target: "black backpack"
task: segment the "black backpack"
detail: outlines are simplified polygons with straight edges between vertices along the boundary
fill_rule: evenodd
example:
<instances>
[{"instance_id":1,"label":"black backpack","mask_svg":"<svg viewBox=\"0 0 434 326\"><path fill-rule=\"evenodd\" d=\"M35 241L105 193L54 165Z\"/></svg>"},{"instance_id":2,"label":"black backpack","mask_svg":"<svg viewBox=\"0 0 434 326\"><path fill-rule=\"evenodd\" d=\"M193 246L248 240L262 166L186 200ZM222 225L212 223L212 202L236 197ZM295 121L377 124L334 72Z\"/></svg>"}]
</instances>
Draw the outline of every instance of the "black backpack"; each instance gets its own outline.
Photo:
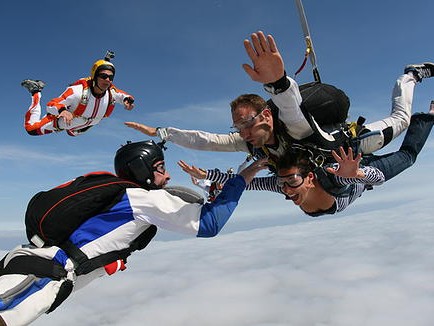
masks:
<instances>
[{"instance_id":1,"label":"black backpack","mask_svg":"<svg viewBox=\"0 0 434 326\"><path fill-rule=\"evenodd\" d=\"M302 102L300 106L302 111L305 116L312 115L320 127L342 124L346 122L350 105L350 101L346 94L341 90L332 85L316 82L313 82L301 85L299 87L302 98Z\"/></svg>"},{"instance_id":2,"label":"black backpack","mask_svg":"<svg viewBox=\"0 0 434 326\"><path fill-rule=\"evenodd\" d=\"M37 193L29 202L25 216L25 221L27 238L37 246L46 245L50 246L54 245L58 246L68 239L71 234L85 221L96 214L109 210L119 199L124 193L126 188L140 187L136 184L122 179L108 172L94 172L77 178L50 190Z\"/></svg>"},{"instance_id":3,"label":"black backpack","mask_svg":"<svg viewBox=\"0 0 434 326\"><path fill-rule=\"evenodd\" d=\"M127 188L140 187L136 184L122 179L108 172L94 172L77 178L50 190L40 192L31 199L28 205L25 217L26 232L28 239L38 247L55 245L63 249L76 264L76 275L86 274L98 268L122 258L126 263L126 258L134 251L144 249L158 231L156 225L151 225L132 242L128 248L106 253L90 259L75 245L69 239L70 235L85 221L93 216L108 210L119 201Z\"/></svg>"}]
</instances>

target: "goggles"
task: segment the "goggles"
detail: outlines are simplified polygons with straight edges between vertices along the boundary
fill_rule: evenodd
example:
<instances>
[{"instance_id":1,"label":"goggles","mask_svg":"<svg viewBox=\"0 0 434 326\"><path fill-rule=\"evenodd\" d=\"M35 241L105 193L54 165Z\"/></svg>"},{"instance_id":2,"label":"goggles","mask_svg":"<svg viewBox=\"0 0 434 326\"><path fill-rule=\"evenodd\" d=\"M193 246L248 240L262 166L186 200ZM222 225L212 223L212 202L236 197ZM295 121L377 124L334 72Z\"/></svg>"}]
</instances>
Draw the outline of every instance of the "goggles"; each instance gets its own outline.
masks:
<instances>
[{"instance_id":1,"label":"goggles","mask_svg":"<svg viewBox=\"0 0 434 326\"><path fill-rule=\"evenodd\" d=\"M277 176L277 184L281 189L285 186L292 188L296 188L300 187L303 183L304 181L304 177L300 174L289 174L287 175L281 176Z\"/></svg>"},{"instance_id":2,"label":"goggles","mask_svg":"<svg viewBox=\"0 0 434 326\"><path fill-rule=\"evenodd\" d=\"M161 174L165 174L166 171L165 167L165 163L163 162L158 164L154 166L153 167L153 171L155 171Z\"/></svg>"},{"instance_id":3,"label":"goggles","mask_svg":"<svg viewBox=\"0 0 434 326\"><path fill-rule=\"evenodd\" d=\"M239 132L245 129L251 128L255 123L256 118L262 114L263 110L260 111L260 112L253 116L240 122L235 123L230 127L233 129L238 132Z\"/></svg>"}]
</instances>

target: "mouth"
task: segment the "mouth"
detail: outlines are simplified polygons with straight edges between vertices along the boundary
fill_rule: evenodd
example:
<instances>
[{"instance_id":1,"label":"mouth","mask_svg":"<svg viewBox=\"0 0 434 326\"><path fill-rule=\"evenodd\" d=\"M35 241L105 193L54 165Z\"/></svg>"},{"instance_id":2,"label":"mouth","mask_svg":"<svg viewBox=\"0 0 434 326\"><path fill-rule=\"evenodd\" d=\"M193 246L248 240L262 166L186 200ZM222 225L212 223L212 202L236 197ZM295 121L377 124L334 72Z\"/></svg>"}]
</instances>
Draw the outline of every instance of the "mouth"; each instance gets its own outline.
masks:
<instances>
[{"instance_id":1,"label":"mouth","mask_svg":"<svg viewBox=\"0 0 434 326\"><path fill-rule=\"evenodd\" d=\"M299 199L299 195L297 194L293 194L291 195L287 195L288 200L290 200L294 202L294 203Z\"/></svg>"}]
</instances>

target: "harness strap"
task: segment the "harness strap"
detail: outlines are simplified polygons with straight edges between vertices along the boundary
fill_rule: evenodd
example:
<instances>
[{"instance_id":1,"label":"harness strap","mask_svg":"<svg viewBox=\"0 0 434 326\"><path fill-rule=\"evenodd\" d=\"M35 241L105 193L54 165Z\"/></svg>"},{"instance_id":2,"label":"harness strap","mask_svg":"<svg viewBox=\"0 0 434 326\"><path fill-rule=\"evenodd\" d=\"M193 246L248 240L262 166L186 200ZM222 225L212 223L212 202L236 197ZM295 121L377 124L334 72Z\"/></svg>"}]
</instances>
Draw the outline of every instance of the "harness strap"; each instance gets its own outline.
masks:
<instances>
[{"instance_id":1,"label":"harness strap","mask_svg":"<svg viewBox=\"0 0 434 326\"><path fill-rule=\"evenodd\" d=\"M90 259L75 245L69 240L65 242L60 246L77 265L75 269L76 275L83 275L91 272L96 269L104 266L120 259L124 260L125 263L127 258L133 251L141 250L145 248L156 234L158 228L154 225L151 225L144 231L131 243L129 247L121 250L109 252Z\"/></svg>"},{"instance_id":2,"label":"harness strap","mask_svg":"<svg viewBox=\"0 0 434 326\"><path fill-rule=\"evenodd\" d=\"M82 94L80 102L77 107L74 111L73 114L76 116L81 116L84 112L87 106L89 100L91 83L93 81L89 78L85 78L80 80L73 84L80 84L84 87L83 88ZM109 104L104 115L104 117L109 117L112 113L114 109L115 105L115 99L114 101L116 90L115 86L111 85L109 89Z\"/></svg>"},{"instance_id":3,"label":"harness strap","mask_svg":"<svg viewBox=\"0 0 434 326\"><path fill-rule=\"evenodd\" d=\"M8 274L24 274L22 275L32 274L36 276L41 278L48 277L54 280L58 281L67 276L67 272L64 270L63 266L56 262L52 260L36 256L16 256L4 267L4 263L5 257L1 262L2 268L0 270L0 276Z\"/></svg>"}]
</instances>

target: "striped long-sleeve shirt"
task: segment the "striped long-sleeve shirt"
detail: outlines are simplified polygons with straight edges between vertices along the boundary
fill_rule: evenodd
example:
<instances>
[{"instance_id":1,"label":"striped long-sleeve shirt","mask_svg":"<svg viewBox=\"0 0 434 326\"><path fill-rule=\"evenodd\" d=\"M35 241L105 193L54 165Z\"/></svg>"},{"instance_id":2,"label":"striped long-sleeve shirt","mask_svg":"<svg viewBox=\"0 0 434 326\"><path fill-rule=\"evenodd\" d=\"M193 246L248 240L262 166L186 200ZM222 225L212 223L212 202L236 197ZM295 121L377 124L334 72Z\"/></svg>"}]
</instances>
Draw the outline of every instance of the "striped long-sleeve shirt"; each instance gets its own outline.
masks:
<instances>
[{"instance_id":1,"label":"striped long-sleeve shirt","mask_svg":"<svg viewBox=\"0 0 434 326\"><path fill-rule=\"evenodd\" d=\"M348 185L350 190L344 194L346 195L338 196L334 196L335 200L335 209L327 213L331 214L343 211L358 198L362 195L363 192L373 186L380 185L385 181L384 174L379 169L369 166L364 166L360 167L366 176L363 178L346 178L329 174L328 174L334 181L338 185L344 187ZM252 182L246 186L246 190L252 190L269 191L284 194L281 188L277 184L277 177L273 175L273 176L254 178ZM224 173L217 169L212 170L207 170L207 176L205 178L213 182L224 183L230 178L236 175Z\"/></svg>"}]
</instances>

